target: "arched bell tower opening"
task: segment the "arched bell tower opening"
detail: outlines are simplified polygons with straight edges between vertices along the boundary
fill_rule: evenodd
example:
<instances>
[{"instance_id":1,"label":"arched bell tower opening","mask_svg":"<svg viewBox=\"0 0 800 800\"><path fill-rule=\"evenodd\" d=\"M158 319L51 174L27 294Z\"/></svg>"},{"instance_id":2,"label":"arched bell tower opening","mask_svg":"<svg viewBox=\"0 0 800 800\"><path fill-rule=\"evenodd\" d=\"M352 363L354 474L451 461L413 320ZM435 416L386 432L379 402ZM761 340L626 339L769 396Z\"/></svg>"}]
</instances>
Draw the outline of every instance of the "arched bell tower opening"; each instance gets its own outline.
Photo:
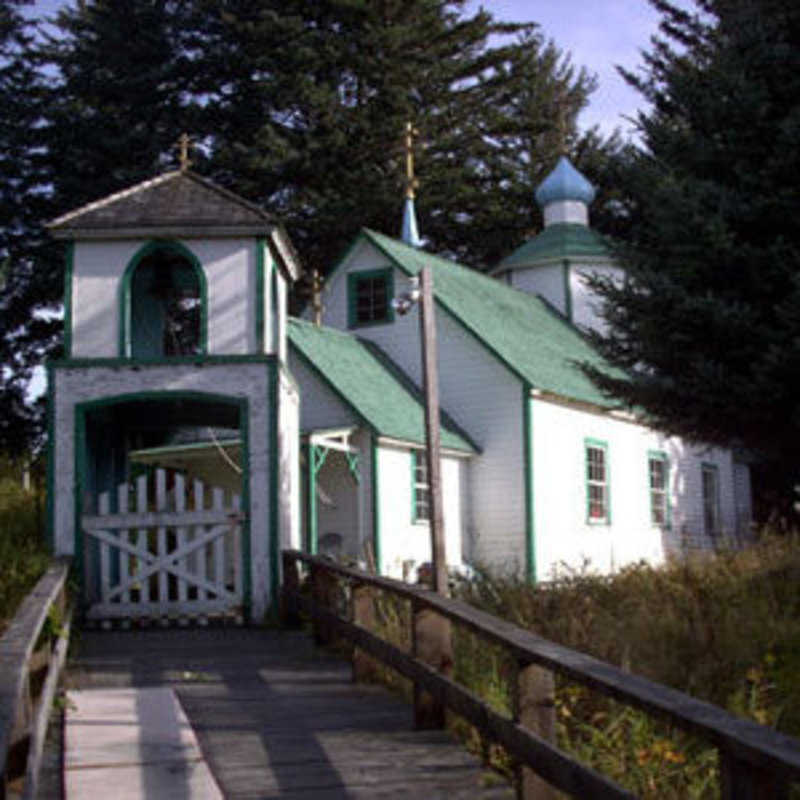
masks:
<instances>
[{"instance_id":1,"label":"arched bell tower opening","mask_svg":"<svg viewBox=\"0 0 800 800\"><path fill-rule=\"evenodd\" d=\"M206 350L206 290L203 270L191 252L175 243L156 243L145 246L132 260L123 279L121 347L121 356L141 359L201 355Z\"/></svg>"}]
</instances>

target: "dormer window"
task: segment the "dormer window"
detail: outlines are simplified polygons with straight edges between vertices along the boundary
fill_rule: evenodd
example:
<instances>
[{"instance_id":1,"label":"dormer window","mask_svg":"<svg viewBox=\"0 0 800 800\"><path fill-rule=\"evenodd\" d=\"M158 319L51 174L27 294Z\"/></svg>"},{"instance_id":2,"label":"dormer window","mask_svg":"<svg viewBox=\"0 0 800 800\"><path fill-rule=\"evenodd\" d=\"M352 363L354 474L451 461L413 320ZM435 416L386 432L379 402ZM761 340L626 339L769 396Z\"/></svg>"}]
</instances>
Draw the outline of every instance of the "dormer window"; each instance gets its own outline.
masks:
<instances>
[{"instance_id":1,"label":"dormer window","mask_svg":"<svg viewBox=\"0 0 800 800\"><path fill-rule=\"evenodd\" d=\"M353 273L348 274L348 326L353 328L377 324L382 324L393 321L391 302L393 298L393 274L391 268Z\"/></svg>"},{"instance_id":2,"label":"dormer window","mask_svg":"<svg viewBox=\"0 0 800 800\"><path fill-rule=\"evenodd\" d=\"M175 244L159 244L147 246L128 267L123 284L123 331L122 352L124 356L141 359L198 355L205 351L205 284L202 269L188 250Z\"/></svg>"}]
</instances>

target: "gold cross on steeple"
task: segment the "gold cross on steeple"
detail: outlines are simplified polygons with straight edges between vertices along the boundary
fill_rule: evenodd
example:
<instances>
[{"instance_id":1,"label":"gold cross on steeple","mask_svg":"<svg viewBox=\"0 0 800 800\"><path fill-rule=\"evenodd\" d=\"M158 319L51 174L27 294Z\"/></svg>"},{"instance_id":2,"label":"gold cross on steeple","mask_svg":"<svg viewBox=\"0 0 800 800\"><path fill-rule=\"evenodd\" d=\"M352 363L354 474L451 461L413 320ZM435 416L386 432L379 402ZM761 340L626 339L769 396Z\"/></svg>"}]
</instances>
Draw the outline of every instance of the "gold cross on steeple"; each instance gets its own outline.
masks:
<instances>
[{"instance_id":1,"label":"gold cross on steeple","mask_svg":"<svg viewBox=\"0 0 800 800\"><path fill-rule=\"evenodd\" d=\"M177 145L179 148L179 157L180 171L185 172L193 164L189 157L189 151L194 146L188 134L184 132L179 138Z\"/></svg>"},{"instance_id":2,"label":"gold cross on steeple","mask_svg":"<svg viewBox=\"0 0 800 800\"><path fill-rule=\"evenodd\" d=\"M414 175L414 138L419 136L419 132L409 120L406 124L404 139L406 166L406 197L412 199L415 197L415 190L419 185L417 180Z\"/></svg>"}]
</instances>

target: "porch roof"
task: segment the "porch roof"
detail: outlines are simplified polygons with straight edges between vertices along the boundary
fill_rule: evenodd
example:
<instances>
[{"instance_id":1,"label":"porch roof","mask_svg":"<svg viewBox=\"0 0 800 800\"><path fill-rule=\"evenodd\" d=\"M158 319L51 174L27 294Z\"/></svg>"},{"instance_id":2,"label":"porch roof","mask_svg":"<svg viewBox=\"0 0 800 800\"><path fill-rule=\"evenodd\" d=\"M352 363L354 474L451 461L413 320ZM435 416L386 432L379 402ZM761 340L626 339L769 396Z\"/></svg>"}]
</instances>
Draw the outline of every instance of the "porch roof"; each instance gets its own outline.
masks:
<instances>
[{"instance_id":1,"label":"porch roof","mask_svg":"<svg viewBox=\"0 0 800 800\"><path fill-rule=\"evenodd\" d=\"M319 327L292 317L288 327L289 340L293 349L301 358L366 425L379 435L415 444L425 444L424 404L421 392L389 357L374 344L351 334L324 327ZM441 416L441 444L443 448L473 453L480 450L443 410Z\"/></svg>"}]
</instances>

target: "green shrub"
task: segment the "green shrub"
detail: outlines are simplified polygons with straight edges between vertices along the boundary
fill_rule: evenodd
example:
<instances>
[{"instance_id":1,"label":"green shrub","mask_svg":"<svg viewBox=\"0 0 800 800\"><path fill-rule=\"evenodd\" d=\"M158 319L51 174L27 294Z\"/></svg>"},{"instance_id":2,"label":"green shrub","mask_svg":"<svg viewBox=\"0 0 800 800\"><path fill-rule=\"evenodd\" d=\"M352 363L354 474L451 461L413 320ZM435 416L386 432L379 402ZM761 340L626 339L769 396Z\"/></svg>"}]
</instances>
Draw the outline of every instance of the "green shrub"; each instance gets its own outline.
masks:
<instances>
[{"instance_id":1,"label":"green shrub","mask_svg":"<svg viewBox=\"0 0 800 800\"><path fill-rule=\"evenodd\" d=\"M562 644L726 708L732 712L798 737L800 730L800 542L795 538L765 536L757 546L743 551L686 560L659 568L637 563L610 577L566 570L551 583L534 586L511 579L475 581L460 588L462 599ZM558 679L556 702L558 744L643 798L713 798L719 796L717 758L715 748L670 726L579 686ZM497 681L504 671L500 660L485 664L474 662L465 682L487 697L498 697Z\"/></svg>"},{"instance_id":2,"label":"green shrub","mask_svg":"<svg viewBox=\"0 0 800 800\"><path fill-rule=\"evenodd\" d=\"M18 480L3 476L0 480L0 633L4 630L20 602L45 570L49 562L49 556L43 539L42 508L42 498L40 492L23 490Z\"/></svg>"}]
</instances>

